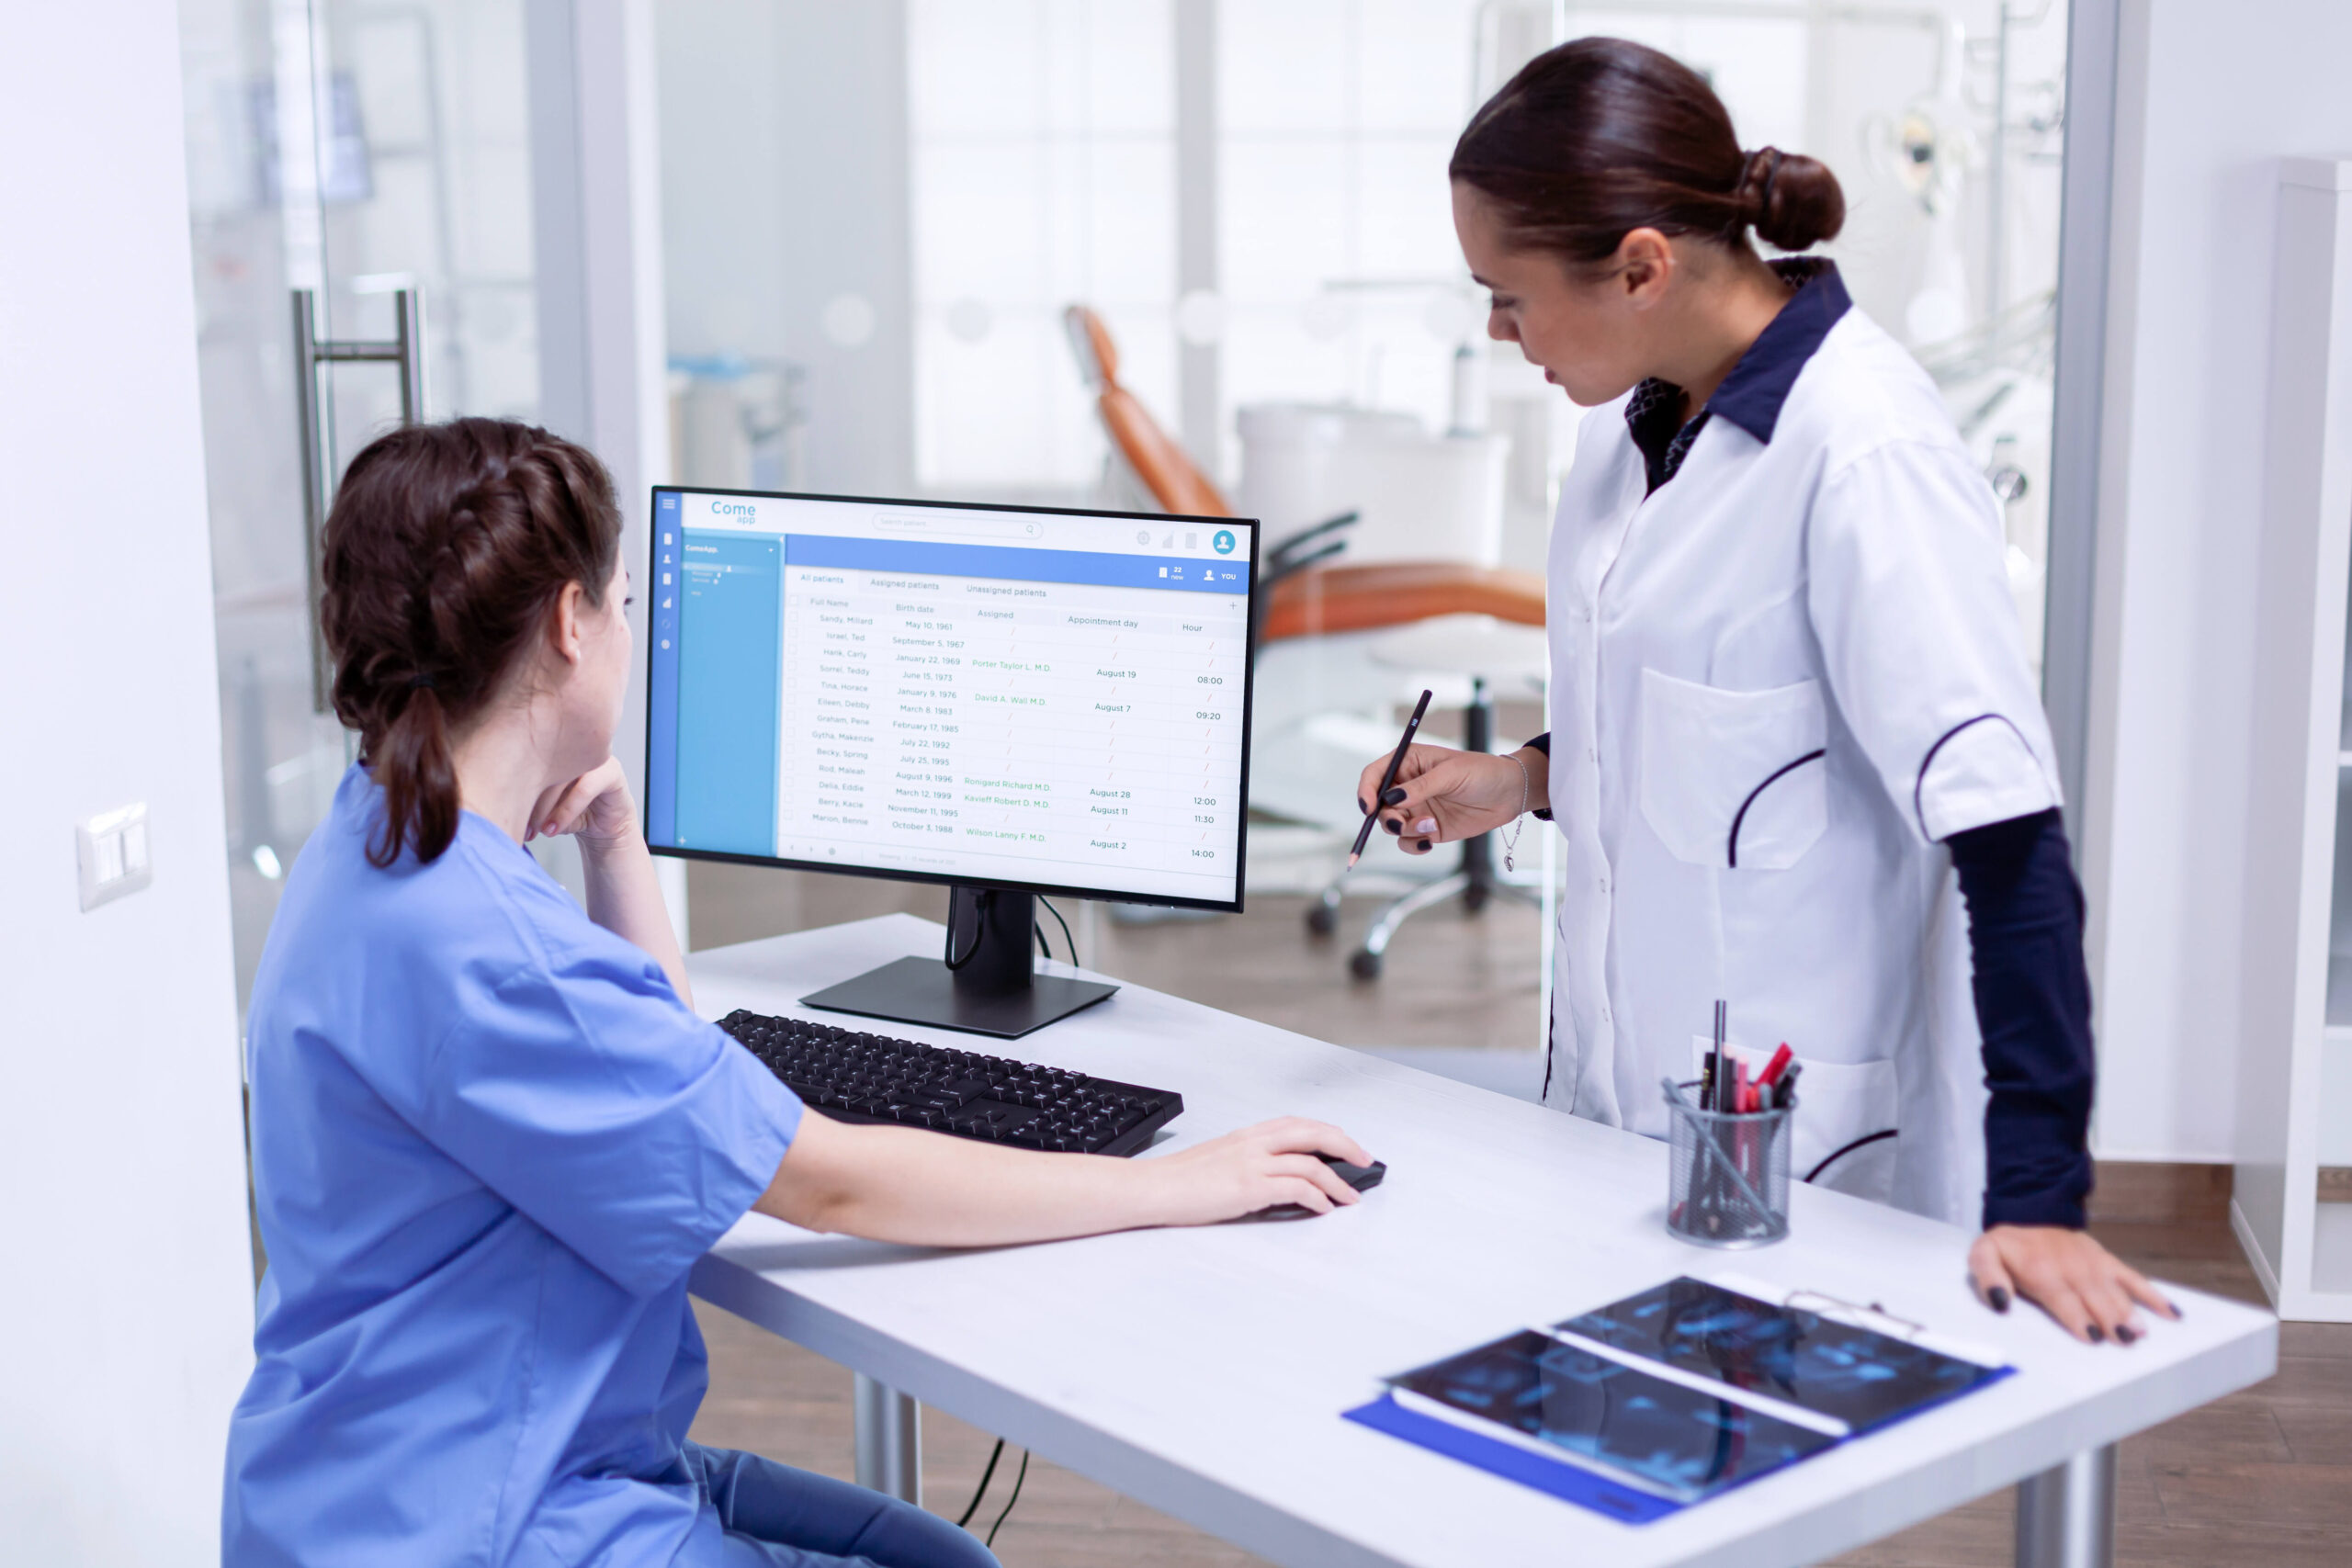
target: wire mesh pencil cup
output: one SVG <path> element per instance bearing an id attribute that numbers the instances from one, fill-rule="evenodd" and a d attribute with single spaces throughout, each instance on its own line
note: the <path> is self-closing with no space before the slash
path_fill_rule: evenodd
<path id="1" fill-rule="evenodd" d="M 1788 1233 L 1790 1131 L 1795 1106 L 1743 1113 L 1714 1112 L 1698 1108 L 1696 1081 L 1678 1086 L 1671 1078 L 1662 1081 L 1670 1117 L 1671 1165 L 1667 1229 L 1678 1238 L 1698 1245 L 1724 1248 L 1761 1247 L 1784 1239 Z"/>

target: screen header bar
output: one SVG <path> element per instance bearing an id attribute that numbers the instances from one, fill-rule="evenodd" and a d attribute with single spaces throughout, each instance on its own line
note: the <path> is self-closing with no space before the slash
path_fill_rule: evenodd
<path id="1" fill-rule="evenodd" d="M 928 505 L 889 501 L 729 493 L 664 488 L 657 491 L 657 516 L 690 528 L 766 534 L 1001 547 L 1150 558 L 1153 563 L 1211 562 L 1241 569 L 1238 580 L 1246 583 L 1256 524 L 1248 520 L 1204 519 L 950 504 Z"/>
<path id="2" fill-rule="evenodd" d="M 792 534 L 785 536 L 785 559 L 787 567 L 823 568 L 1004 580 L 1072 583 L 1246 595 L 1249 592 L 1247 561 L 1169 560 L 1164 558 L 1032 547 Z"/>

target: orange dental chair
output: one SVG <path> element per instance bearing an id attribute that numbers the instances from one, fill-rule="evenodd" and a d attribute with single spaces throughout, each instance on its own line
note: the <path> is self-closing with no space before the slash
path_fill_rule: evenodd
<path id="1" fill-rule="evenodd" d="M 1544 621 L 1544 586 L 1534 574 L 1461 561 L 1391 561 L 1358 566 L 1333 563 L 1345 550 L 1345 529 L 1356 520 L 1352 513 L 1318 523 L 1264 549 L 1251 634 L 1258 645 L 1292 638 L 1400 627 L 1438 616 L 1470 614 L 1538 628 Z M 1138 484 L 1169 513 L 1207 517 L 1234 515 L 1223 494 L 1119 380 L 1117 350 L 1099 315 L 1085 305 L 1072 305 L 1065 311 L 1065 329 L 1114 450 Z M 1524 897 L 1522 889 L 1496 880 L 1488 838 L 1464 840 L 1456 871 L 1397 898 L 1378 916 L 1350 964 L 1359 978 L 1376 978 L 1396 931 L 1413 913 L 1456 897 L 1474 913 L 1498 894 Z M 1464 745 L 1483 750 L 1492 746 L 1493 710 L 1483 680 L 1474 677 L 1465 722 Z M 1306 922 L 1317 935 L 1329 935 L 1337 928 L 1341 882 L 1336 878 L 1307 908 Z"/>

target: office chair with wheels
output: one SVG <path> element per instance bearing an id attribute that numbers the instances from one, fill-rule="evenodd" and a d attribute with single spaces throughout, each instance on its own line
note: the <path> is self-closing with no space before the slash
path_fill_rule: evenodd
<path id="1" fill-rule="evenodd" d="M 1404 922 L 1418 913 L 1459 896 L 1465 911 L 1476 915 L 1496 896 L 1540 906 L 1540 897 L 1527 888 L 1497 879 L 1489 832 L 1462 840 L 1455 870 L 1396 898 L 1380 912 L 1350 958 L 1351 972 L 1360 979 L 1377 979 L 1385 967 L 1385 953 Z M 1493 707 L 1484 677 L 1473 677 L 1471 699 L 1464 710 L 1464 750 L 1490 753 L 1493 748 Z M 1307 908 L 1305 923 L 1318 937 L 1336 931 L 1345 873 L 1340 874 Z"/>

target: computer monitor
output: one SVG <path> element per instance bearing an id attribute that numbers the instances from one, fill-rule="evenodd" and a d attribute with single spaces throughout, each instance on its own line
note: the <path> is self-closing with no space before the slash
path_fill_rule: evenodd
<path id="1" fill-rule="evenodd" d="M 1108 995 L 1112 987 L 1031 973 L 1032 899 L 1042 893 L 1238 912 L 1245 860 L 1255 523 L 1246 520 L 661 487 L 652 492 L 646 822 L 656 853 L 941 884 L 952 887 L 949 961 L 905 960 L 804 999 L 808 1005 L 1013 1037 Z"/>

